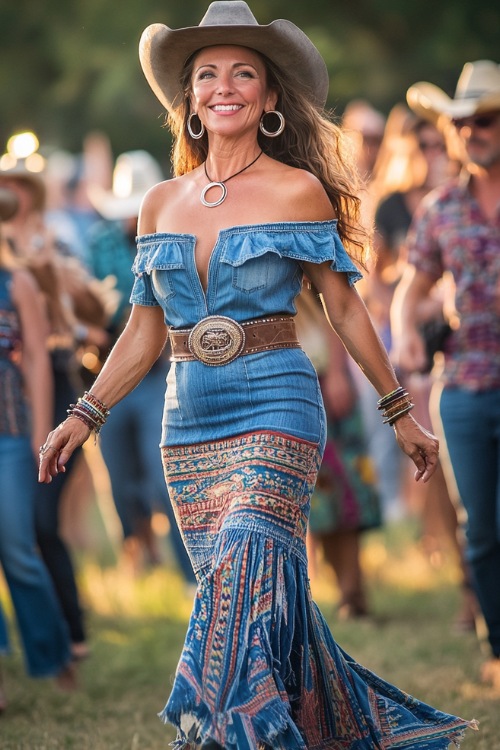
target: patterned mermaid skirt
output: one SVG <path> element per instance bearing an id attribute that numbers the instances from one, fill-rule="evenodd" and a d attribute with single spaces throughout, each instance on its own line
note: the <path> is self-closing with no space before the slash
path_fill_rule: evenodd
<path id="1" fill-rule="evenodd" d="M 312 600 L 308 581 L 305 539 L 311 495 L 321 459 L 317 445 L 282 434 L 261 432 L 192 446 L 165 447 L 161 450 L 170 496 L 198 581 L 193 611 L 170 697 L 160 717 L 177 728 L 177 739 L 172 745 L 178 750 L 220 746 L 226 750 L 364 750 L 396 748 L 446 750 L 451 742 L 458 745 L 466 728 L 475 724 L 441 712 L 402 692 L 357 663 L 337 645 L 321 613 Z"/>

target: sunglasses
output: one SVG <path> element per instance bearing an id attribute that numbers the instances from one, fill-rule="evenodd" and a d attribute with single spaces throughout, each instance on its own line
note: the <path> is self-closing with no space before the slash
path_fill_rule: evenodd
<path id="1" fill-rule="evenodd" d="M 496 114 L 480 115 L 472 117 L 452 119 L 452 122 L 456 129 L 459 130 L 464 127 L 475 127 L 481 129 L 488 129 L 494 125 L 495 125 L 498 120 L 499 114 L 495 113 Z"/>
<path id="2" fill-rule="evenodd" d="M 432 151 L 437 152 L 441 152 L 441 153 L 445 151 L 445 145 L 441 142 L 433 142 L 419 141 L 418 144 L 419 149 L 424 152 L 428 152 Z"/>

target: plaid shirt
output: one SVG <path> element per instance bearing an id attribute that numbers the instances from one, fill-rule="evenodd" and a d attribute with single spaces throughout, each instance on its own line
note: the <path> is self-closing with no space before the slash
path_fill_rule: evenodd
<path id="1" fill-rule="evenodd" d="M 460 177 L 435 190 L 426 197 L 415 213 L 407 239 L 409 262 L 436 281 L 447 271 L 452 275 L 455 287 L 455 305 L 460 325 L 447 340 L 444 350 L 444 369 L 442 378 L 448 386 L 483 391 L 500 387 L 500 210 L 491 220 L 485 217 L 470 190 L 468 177 L 464 172 Z"/>

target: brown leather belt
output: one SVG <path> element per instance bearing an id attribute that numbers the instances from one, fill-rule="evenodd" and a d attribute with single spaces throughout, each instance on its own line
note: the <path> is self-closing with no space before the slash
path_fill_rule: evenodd
<path id="1" fill-rule="evenodd" d="M 169 333 L 172 352 L 171 361 L 178 362 L 198 360 L 208 365 L 216 366 L 226 364 L 243 355 L 282 348 L 295 348 L 300 347 L 295 328 L 295 322 L 293 316 L 276 316 L 240 322 L 224 316 L 213 315 L 202 319 L 191 329 L 171 329 Z"/>

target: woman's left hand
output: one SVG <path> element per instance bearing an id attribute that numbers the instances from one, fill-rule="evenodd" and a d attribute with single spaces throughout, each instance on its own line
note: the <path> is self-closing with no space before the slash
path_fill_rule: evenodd
<path id="1" fill-rule="evenodd" d="M 417 468 L 414 477 L 416 481 L 422 480 L 423 482 L 427 482 L 437 468 L 439 457 L 439 441 L 434 435 L 418 424 L 410 414 L 405 414 L 394 423 L 394 427 L 398 444 L 401 448 L 412 460 Z"/>
<path id="2" fill-rule="evenodd" d="M 55 476 L 66 471 L 66 464 L 73 452 L 89 438 L 91 431 L 87 425 L 71 415 L 50 433 L 45 442 L 39 449 L 39 465 L 38 482 L 43 483 L 50 483 Z"/>

